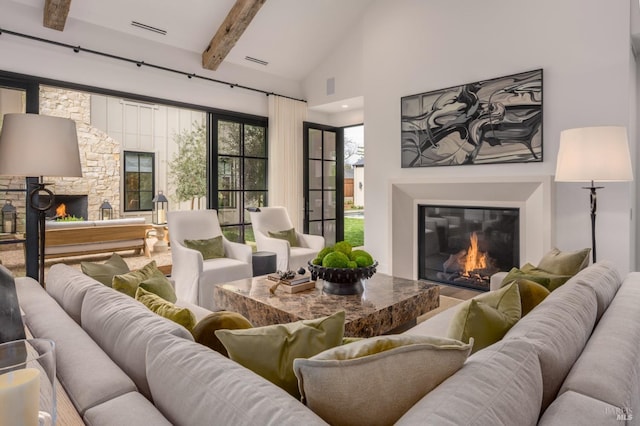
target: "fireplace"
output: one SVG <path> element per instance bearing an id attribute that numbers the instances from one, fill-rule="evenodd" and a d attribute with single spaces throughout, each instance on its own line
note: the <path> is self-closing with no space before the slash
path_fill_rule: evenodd
<path id="1" fill-rule="evenodd" d="M 56 219 L 69 216 L 72 217 L 81 218 L 84 220 L 88 220 L 88 195 L 61 195 L 55 194 L 55 201 L 51 208 L 46 211 L 45 215 L 47 219 Z"/>
<path id="2" fill-rule="evenodd" d="M 482 290 L 489 290 L 490 276 L 499 271 L 506 271 L 520 264 L 520 228 L 518 208 L 449 206 L 437 205 L 418 205 L 418 278 L 448 284 Z"/>

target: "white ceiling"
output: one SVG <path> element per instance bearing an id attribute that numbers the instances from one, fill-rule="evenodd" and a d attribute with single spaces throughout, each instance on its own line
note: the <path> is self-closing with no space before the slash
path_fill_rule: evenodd
<path id="1" fill-rule="evenodd" d="M 293 80 L 302 80 L 322 61 L 358 21 L 372 0 L 267 0 L 264 4 L 225 61 Z M 77 0 L 72 1 L 67 25 L 71 25 L 74 19 L 194 52 L 202 53 L 236 0 Z M 168 31 L 166 36 L 131 26 L 132 20 Z M 12 0 L 42 10 L 45 0 Z M 245 60 L 246 55 L 269 62 L 267 66 L 256 64 Z"/>

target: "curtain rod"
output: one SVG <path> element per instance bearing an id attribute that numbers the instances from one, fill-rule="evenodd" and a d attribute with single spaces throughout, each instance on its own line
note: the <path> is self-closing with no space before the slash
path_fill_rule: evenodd
<path id="1" fill-rule="evenodd" d="M 232 83 L 175 69 L 128 58 L 116 55 L 82 47 L 43 38 L 0 28 L 0 35 L 7 34 L 57 46 L 71 49 L 76 53 L 85 52 L 100 56 L 118 60 L 125 62 L 134 64 L 139 67 L 144 66 L 185 76 L 190 79 L 195 78 L 211 82 L 229 86 L 231 88 L 237 87 L 246 90 L 264 94 L 267 96 L 272 95 L 306 103 L 306 100 L 270 92 L 235 83 Z"/>

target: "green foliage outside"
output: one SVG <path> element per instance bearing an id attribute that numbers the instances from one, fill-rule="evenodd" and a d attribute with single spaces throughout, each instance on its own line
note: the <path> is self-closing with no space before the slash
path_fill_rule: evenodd
<path id="1" fill-rule="evenodd" d="M 344 217 L 344 240 L 350 243 L 352 247 L 358 247 L 364 245 L 364 220 L 360 219 L 350 218 Z"/>
<path id="2" fill-rule="evenodd" d="M 174 135 L 174 141 L 178 147 L 178 151 L 169 164 L 170 178 L 173 185 L 175 185 L 175 197 L 179 202 L 186 201 L 190 201 L 192 211 L 195 207 L 195 201 L 206 195 L 206 125 L 194 123 L 193 130 L 189 131 L 184 131 Z"/>

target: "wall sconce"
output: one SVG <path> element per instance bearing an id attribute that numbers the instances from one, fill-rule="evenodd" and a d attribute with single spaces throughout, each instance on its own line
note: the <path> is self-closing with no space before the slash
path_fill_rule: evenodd
<path id="1" fill-rule="evenodd" d="M 101 205 L 100 208 L 100 219 L 103 220 L 109 220 L 113 219 L 113 209 L 107 199 L 105 199 Z"/>
<path id="2" fill-rule="evenodd" d="M 154 224 L 163 225 L 167 223 L 166 219 L 168 210 L 168 199 L 164 195 L 162 191 L 159 191 L 157 195 L 152 200 L 153 205 L 152 216 L 152 221 Z"/>
<path id="3" fill-rule="evenodd" d="M 13 206 L 11 201 L 7 200 L 1 211 L 2 221 L 2 233 L 8 233 L 15 234 L 17 226 L 17 211 L 15 206 Z"/>

